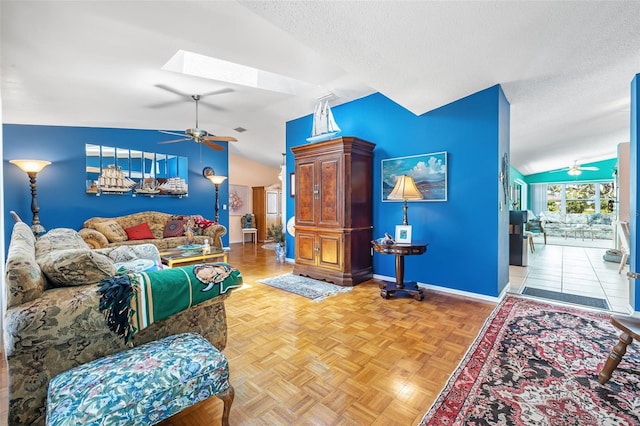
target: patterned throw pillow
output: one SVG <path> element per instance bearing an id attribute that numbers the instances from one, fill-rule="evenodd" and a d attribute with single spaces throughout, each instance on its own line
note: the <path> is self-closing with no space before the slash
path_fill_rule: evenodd
<path id="1" fill-rule="evenodd" d="M 71 249 L 55 250 L 37 258 L 37 262 L 48 279 L 56 286 L 74 286 L 92 284 L 96 284 L 103 279 L 115 275 L 116 271 L 113 261 L 108 257 L 88 248 L 82 249 Z"/>
<path id="2" fill-rule="evenodd" d="M 105 235 L 110 242 L 120 242 L 128 240 L 128 235 L 120 225 L 114 220 L 108 220 L 101 222 L 96 222 L 94 225 L 95 229 Z"/>
<path id="3" fill-rule="evenodd" d="M 107 249 L 109 254 L 102 252 L 103 254 L 107 254 L 109 258 L 111 258 L 115 263 L 119 263 L 134 260 L 138 258 L 136 255 L 132 246 L 123 245 L 113 248 L 115 249 Z"/>
<path id="4" fill-rule="evenodd" d="M 176 237 L 183 235 L 184 231 L 185 221 L 184 219 L 171 218 L 166 222 L 163 233 L 163 238 Z"/>
<path id="5" fill-rule="evenodd" d="M 57 250 L 72 249 L 83 249 L 88 247 L 84 240 L 77 231 L 67 228 L 54 228 L 36 240 L 35 249 L 36 257 L 42 254 Z"/>
<path id="6" fill-rule="evenodd" d="M 155 238 L 149 227 L 148 222 L 144 222 L 140 224 L 126 229 L 125 230 L 129 240 L 134 240 L 153 239 Z"/>

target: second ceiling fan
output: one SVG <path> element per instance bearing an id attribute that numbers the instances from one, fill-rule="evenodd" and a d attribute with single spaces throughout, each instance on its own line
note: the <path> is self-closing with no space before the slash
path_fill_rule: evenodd
<path id="1" fill-rule="evenodd" d="M 567 173 L 570 175 L 575 176 L 579 175 L 584 171 L 598 171 L 599 169 L 598 167 L 592 166 L 582 166 L 577 163 L 577 161 L 574 161 L 574 164 L 568 168 Z"/>
<path id="2" fill-rule="evenodd" d="M 570 166 L 565 168 L 551 171 L 552 172 L 561 172 L 566 171 L 568 175 L 575 176 L 579 175 L 584 171 L 598 171 L 599 169 L 598 167 L 592 166 L 583 166 L 579 165 L 577 161 L 574 161 L 573 165 Z"/>
<path id="3" fill-rule="evenodd" d="M 195 102 L 196 106 L 196 120 L 194 128 L 190 128 L 185 130 L 184 134 L 168 131 L 159 131 L 163 133 L 176 136 L 180 136 L 180 138 L 161 142 L 158 144 L 166 144 L 193 140 L 194 142 L 203 144 L 213 149 L 221 151 L 225 148 L 215 142 L 235 142 L 238 140 L 231 136 L 217 136 L 211 134 L 205 130 L 198 127 L 198 104 L 201 98 L 201 95 L 190 95 Z"/>

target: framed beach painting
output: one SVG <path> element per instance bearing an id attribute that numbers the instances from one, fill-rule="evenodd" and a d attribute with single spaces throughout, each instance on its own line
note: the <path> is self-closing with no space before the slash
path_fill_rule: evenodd
<path id="1" fill-rule="evenodd" d="M 382 202 L 400 200 L 389 200 L 388 197 L 392 191 L 399 176 L 406 175 L 412 177 L 423 198 L 422 200 L 410 200 L 415 202 L 424 201 L 447 201 L 447 152 L 437 152 L 412 156 L 394 158 L 382 160 Z"/>

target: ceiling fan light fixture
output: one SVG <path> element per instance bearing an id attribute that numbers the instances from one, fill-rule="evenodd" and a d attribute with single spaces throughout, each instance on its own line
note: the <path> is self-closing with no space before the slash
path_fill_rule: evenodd
<path id="1" fill-rule="evenodd" d="M 581 174 L 582 173 L 581 170 L 572 167 L 568 172 L 569 175 L 573 176 L 577 176 Z"/>
<path id="2" fill-rule="evenodd" d="M 188 129 L 184 132 L 188 135 L 192 137 L 198 142 L 200 142 L 202 138 L 204 138 L 208 133 L 204 130 L 196 128 L 191 128 L 193 129 Z"/>

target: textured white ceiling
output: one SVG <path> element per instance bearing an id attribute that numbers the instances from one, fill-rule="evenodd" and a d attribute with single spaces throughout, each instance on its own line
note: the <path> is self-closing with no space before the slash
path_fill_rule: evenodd
<path id="1" fill-rule="evenodd" d="M 582 163 L 615 157 L 618 143 L 629 141 L 629 86 L 640 65 L 640 2 L 534 2 L 282 1 L 194 1 L 130 2 L 4 1 L 0 3 L 2 92 L 4 122 L 156 129 L 183 129 L 195 125 L 194 104 L 161 86 L 186 94 L 203 93 L 229 88 L 231 92 L 205 97 L 200 112 L 200 126 L 215 134 L 238 136 L 239 142 L 231 145 L 231 152 L 273 166 L 280 165 L 285 143 L 285 122 L 311 113 L 318 97 L 329 91 L 337 95 L 332 104 L 344 103 L 378 91 L 418 115 L 499 83 L 511 104 L 511 163 L 524 175 L 568 166 L 575 160 Z M 180 49 L 258 68 L 308 83 L 292 95 L 173 73 L 159 69 Z M 239 125 L 249 130 L 239 135 L 233 129 Z"/>

